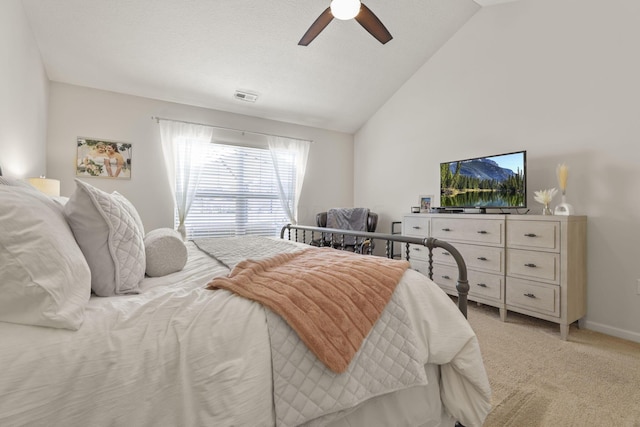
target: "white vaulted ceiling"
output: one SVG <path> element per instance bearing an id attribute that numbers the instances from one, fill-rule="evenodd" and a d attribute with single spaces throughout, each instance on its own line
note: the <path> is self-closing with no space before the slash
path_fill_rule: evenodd
<path id="1" fill-rule="evenodd" d="M 386 26 L 394 38 L 385 45 L 380 44 L 355 21 L 334 21 L 307 47 L 298 46 L 297 42 L 313 22 L 330 4 L 327 0 L 23 0 L 27 17 L 31 24 L 50 80 L 133 95 L 227 111 L 275 120 L 353 133 L 488 0 L 364 0 L 366 4 Z M 241 102 L 232 96 L 237 89 L 259 94 L 256 103 Z"/>

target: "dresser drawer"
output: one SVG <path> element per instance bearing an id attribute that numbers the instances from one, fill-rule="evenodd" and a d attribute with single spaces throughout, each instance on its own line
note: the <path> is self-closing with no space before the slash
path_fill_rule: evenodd
<path id="1" fill-rule="evenodd" d="M 429 275 L 428 264 L 429 263 L 424 261 L 413 258 L 414 259 L 410 259 L 410 265 L 411 269 L 415 270 L 428 277 Z"/>
<path id="2" fill-rule="evenodd" d="M 560 303 L 559 286 L 549 285 L 508 277 L 506 285 L 506 299 L 507 309 L 510 306 L 518 307 L 534 311 L 540 313 L 559 317 L 560 313 Z"/>
<path id="3" fill-rule="evenodd" d="M 503 284 L 504 276 L 474 271 L 468 271 L 469 294 L 469 298 L 480 297 L 491 299 L 498 301 L 502 299 L 503 295 Z M 433 281 L 448 292 L 453 292 L 458 293 L 456 288 L 458 277 L 458 268 L 451 266 L 438 264 L 434 264 L 433 269 Z"/>
<path id="4" fill-rule="evenodd" d="M 433 281 L 448 292 L 453 292 L 458 293 L 456 288 L 458 277 L 458 271 L 457 267 L 450 266 L 438 264 L 434 264 L 433 277 Z"/>
<path id="5" fill-rule="evenodd" d="M 431 229 L 431 236 L 440 239 L 448 241 L 462 241 L 472 243 L 485 244 L 504 245 L 504 222 L 501 220 L 495 220 L 447 218 L 439 218 L 432 218 Z"/>
<path id="6" fill-rule="evenodd" d="M 426 247 L 422 245 L 411 244 L 409 245 L 410 249 L 409 258 L 423 261 L 428 261 L 428 257 L 429 249 Z M 435 254 L 436 250 L 434 249 L 433 253 Z"/>
<path id="7" fill-rule="evenodd" d="M 457 243 L 454 246 L 462 255 L 468 269 L 480 270 L 495 273 L 504 273 L 504 249 L 501 247 L 489 247 Z M 437 262 L 452 265 L 456 265 L 455 260 L 451 254 L 445 250 L 440 248 L 433 249 L 433 256 L 434 262 Z"/>
<path id="8" fill-rule="evenodd" d="M 404 219 L 402 234 L 407 236 L 420 237 L 428 237 L 429 235 L 430 218 L 422 216 L 405 216 Z"/>
<path id="9" fill-rule="evenodd" d="M 503 289 L 504 275 L 497 275 L 475 271 L 468 271 L 468 279 L 470 288 L 469 293 L 470 297 L 478 296 L 498 300 L 502 300 L 503 296 Z"/>
<path id="10" fill-rule="evenodd" d="M 553 221 L 521 221 L 513 220 L 507 222 L 508 233 L 507 246 L 517 248 L 547 250 L 560 252 L 560 223 Z"/>
<path id="11" fill-rule="evenodd" d="M 511 249 L 507 251 L 507 275 L 527 279 L 547 281 L 556 284 L 560 284 L 560 258 L 558 253 L 529 251 L 523 250 Z"/>

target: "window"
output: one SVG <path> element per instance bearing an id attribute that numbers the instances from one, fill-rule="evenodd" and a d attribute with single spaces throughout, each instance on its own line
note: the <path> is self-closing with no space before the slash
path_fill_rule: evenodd
<path id="1" fill-rule="evenodd" d="M 196 187 L 195 196 L 185 219 L 187 238 L 235 236 L 249 234 L 272 236 L 278 236 L 282 227 L 290 222 L 281 200 L 278 180 L 273 163 L 272 154 L 268 149 L 211 143 L 207 147 L 208 152 Z M 280 183 L 283 193 L 291 204 L 295 197 L 296 179 L 296 154 L 289 151 L 280 150 L 276 152 Z M 176 176 L 184 175 L 178 168 L 189 168 L 188 164 L 181 164 L 177 162 Z M 177 212 L 175 218 L 176 228 L 180 224 Z"/>

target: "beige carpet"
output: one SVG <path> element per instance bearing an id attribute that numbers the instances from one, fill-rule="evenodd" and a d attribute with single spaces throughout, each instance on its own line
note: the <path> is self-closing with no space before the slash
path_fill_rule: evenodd
<path id="1" fill-rule="evenodd" d="M 507 322 L 500 321 L 497 309 L 469 302 L 468 318 L 478 336 L 484 361 L 492 388 L 492 399 L 493 409 L 485 422 L 484 427 L 527 426 L 592 426 L 597 427 L 620 426 L 640 427 L 640 344 L 571 326 L 568 342 L 559 339 L 559 325 L 510 312 L 507 317 Z"/>

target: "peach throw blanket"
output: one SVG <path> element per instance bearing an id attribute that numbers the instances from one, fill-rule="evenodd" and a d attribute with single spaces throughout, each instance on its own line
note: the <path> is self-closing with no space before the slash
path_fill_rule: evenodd
<path id="1" fill-rule="evenodd" d="M 409 265 L 407 261 L 402 261 L 373 256 L 365 256 L 332 249 L 309 248 L 299 252 L 279 254 L 263 260 L 246 260 L 238 263 L 228 277 L 217 277 L 207 285 L 208 289 L 226 289 L 244 297 L 261 303 L 279 314 L 290 326 L 313 353 L 331 370 L 338 373 L 344 372 L 389 301 L 400 279 Z"/>

